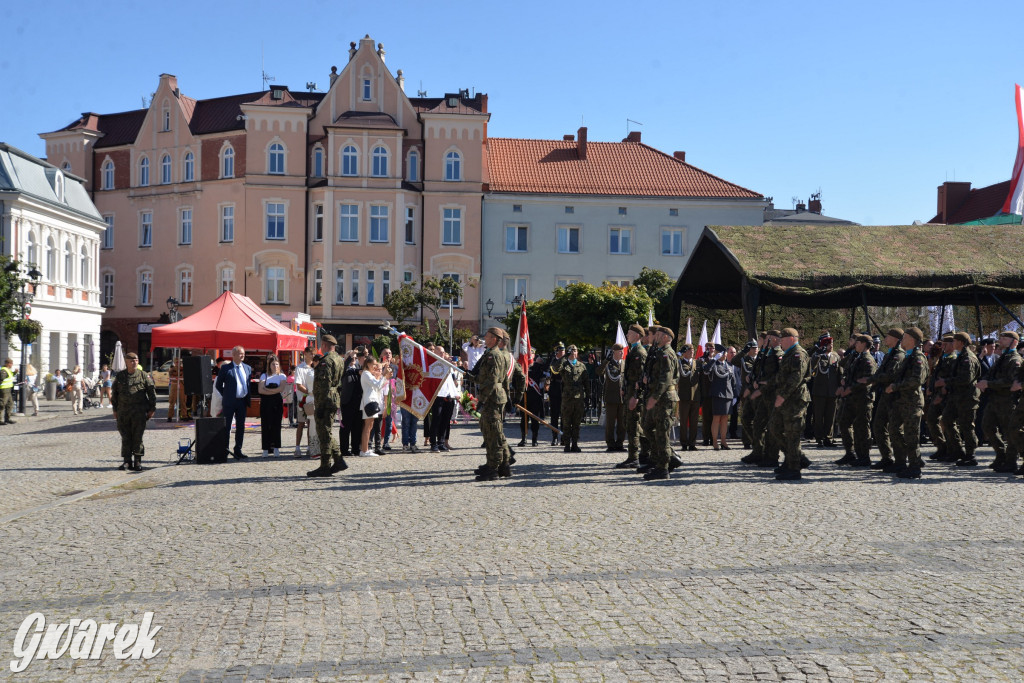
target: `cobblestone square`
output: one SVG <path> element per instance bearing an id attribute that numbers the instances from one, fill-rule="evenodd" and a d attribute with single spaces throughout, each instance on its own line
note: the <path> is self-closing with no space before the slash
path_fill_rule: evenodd
<path id="1" fill-rule="evenodd" d="M 1024 508 L 1020 500 L 1024 479 L 990 472 L 991 448 L 978 450 L 983 466 L 966 471 L 930 464 L 920 481 L 898 482 L 888 474 L 834 467 L 839 451 L 806 449 L 814 465 L 800 482 L 777 483 L 766 470 L 738 466 L 743 450 L 682 452 L 686 464 L 667 482 L 648 483 L 612 467 L 622 454 L 605 452 L 600 427 L 585 427 L 581 455 L 546 446 L 519 448 L 512 480 L 474 483 L 470 471 L 484 461 L 476 427 L 455 426 L 451 453 L 349 458 L 349 470 L 324 481 L 305 478 L 310 459 L 259 458 L 259 433 L 246 435 L 247 460 L 217 465 L 172 465 L 177 440 L 193 432 L 156 420 L 147 434 L 144 473 L 118 472 L 119 439 L 108 410 L 91 410 L 76 418 L 65 402 L 48 402 L 42 418 L 25 418 L 2 431 L 0 521 L 0 652 L 0 676 L 15 680 L 168 681 L 318 680 L 725 681 L 1023 680 L 1024 676 Z M 10 672 L 15 635 L 26 616 L 40 611 L 51 624 L 77 619 L 136 623 L 153 611 L 160 653 L 149 661 L 116 660 L 108 647 L 99 660 L 34 660 L 22 674 Z M 284 453 L 291 455 L 293 432 L 286 429 Z M 518 425 L 505 432 L 518 442 Z"/>

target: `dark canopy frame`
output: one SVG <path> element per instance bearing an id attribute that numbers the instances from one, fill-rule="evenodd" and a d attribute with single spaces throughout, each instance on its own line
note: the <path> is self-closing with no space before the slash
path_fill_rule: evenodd
<path id="1" fill-rule="evenodd" d="M 681 307 L 685 303 L 708 308 L 742 309 L 748 334 L 756 338 L 757 308 L 772 304 L 798 308 L 862 308 L 869 327 L 868 306 L 980 305 L 992 301 L 1000 306 L 1023 327 L 1024 323 L 1007 305 L 1024 303 L 1024 226 L 980 226 L 911 225 L 906 226 L 706 226 L 679 277 L 673 293 L 670 324 L 675 331 L 679 328 Z"/>

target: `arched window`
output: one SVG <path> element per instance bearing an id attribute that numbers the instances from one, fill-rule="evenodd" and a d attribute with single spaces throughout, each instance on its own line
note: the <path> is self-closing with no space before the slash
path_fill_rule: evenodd
<path id="1" fill-rule="evenodd" d="M 226 146 L 222 153 L 221 176 L 223 178 L 230 178 L 234 177 L 234 149 L 230 146 Z"/>
<path id="2" fill-rule="evenodd" d="M 354 176 L 358 175 L 358 153 L 356 147 L 351 145 L 346 145 L 342 151 L 342 176 Z"/>
<path id="3" fill-rule="evenodd" d="M 54 180 L 54 189 L 56 197 L 59 202 L 65 202 L 64 191 L 64 178 L 62 173 L 56 173 Z"/>
<path id="4" fill-rule="evenodd" d="M 411 150 L 408 156 L 408 162 L 407 177 L 410 182 L 417 182 L 418 178 L 419 156 L 417 150 Z"/>
<path id="5" fill-rule="evenodd" d="M 30 231 L 28 236 L 26 260 L 30 267 L 34 267 L 38 265 L 37 242 L 34 233 Z"/>
<path id="6" fill-rule="evenodd" d="M 169 154 L 164 154 L 161 159 L 161 184 L 171 184 L 171 159 Z"/>
<path id="7" fill-rule="evenodd" d="M 184 182 L 190 182 L 194 180 L 194 167 L 195 165 L 193 153 L 190 151 L 185 154 L 183 165 L 183 178 Z"/>
<path id="8" fill-rule="evenodd" d="M 447 153 L 446 157 L 445 176 L 446 181 L 461 181 L 461 156 L 457 151 L 452 151 Z"/>
<path id="9" fill-rule="evenodd" d="M 71 241 L 69 240 L 65 242 L 64 251 L 64 282 L 69 285 L 73 284 L 73 254 Z"/>
<path id="10" fill-rule="evenodd" d="M 115 169 L 114 162 L 108 158 L 103 164 L 102 169 L 102 183 L 104 191 L 114 189 L 114 173 Z"/>
<path id="11" fill-rule="evenodd" d="M 324 159 L 324 151 L 322 147 L 315 147 L 313 154 L 313 177 L 324 177 L 324 169 L 323 165 Z"/>
<path id="12" fill-rule="evenodd" d="M 285 160 L 284 147 L 279 143 L 274 143 L 269 147 L 268 158 L 268 174 L 285 174 Z"/>
<path id="13" fill-rule="evenodd" d="M 89 287 L 89 280 L 90 260 L 86 246 L 83 245 L 80 250 L 80 259 L 79 268 L 80 266 L 79 281 L 80 287 L 84 289 Z"/>
<path id="14" fill-rule="evenodd" d="M 52 236 L 48 238 L 46 246 L 46 252 L 45 275 L 46 279 L 52 282 L 56 281 L 56 245 L 53 237 Z"/>
<path id="15" fill-rule="evenodd" d="M 147 157 L 143 157 L 140 163 L 139 185 L 144 187 L 149 185 L 149 162 Z"/>
<path id="16" fill-rule="evenodd" d="M 388 173 L 388 152 L 386 148 L 382 146 L 376 146 L 372 152 L 372 175 L 376 177 L 387 177 Z"/>

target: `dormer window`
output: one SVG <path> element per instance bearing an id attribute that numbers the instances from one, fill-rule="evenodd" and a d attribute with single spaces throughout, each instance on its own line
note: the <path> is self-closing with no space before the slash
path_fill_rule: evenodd
<path id="1" fill-rule="evenodd" d="M 65 201 L 64 196 L 64 178 L 62 172 L 57 172 L 54 176 L 54 189 L 57 200 L 62 203 Z"/>
<path id="2" fill-rule="evenodd" d="M 362 81 L 362 101 L 371 101 L 372 88 L 371 79 L 365 77 Z"/>
<path id="3" fill-rule="evenodd" d="M 169 107 L 165 105 L 162 111 L 162 118 L 163 124 L 162 131 L 170 131 L 171 116 Z"/>

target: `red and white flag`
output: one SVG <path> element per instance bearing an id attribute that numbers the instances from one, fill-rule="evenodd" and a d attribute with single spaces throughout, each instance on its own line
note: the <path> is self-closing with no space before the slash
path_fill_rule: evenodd
<path id="1" fill-rule="evenodd" d="M 702 329 L 698 346 L 695 349 L 695 358 L 701 358 L 704 354 L 704 350 L 708 342 L 707 327 L 707 320 L 702 325 Z"/>
<path id="2" fill-rule="evenodd" d="M 687 318 L 687 322 L 685 341 L 685 344 L 692 346 L 691 318 Z"/>
<path id="3" fill-rule="evenodd" d="M 521 305 L 521 313 L 516 336 L 516 342 L 514 347 L 513 356 L 515 363 L 519 364 L 523 371 L 524 375 L 529 376 L 530 360 L 530 351 L 531 347 L 526 310 L 526 303 L 524 300 Z M 508 377 L 512 376 L 512 366 L 510 363 Z"/>
<path id="4" fill-rule="evenodd" d="M 1022 94 L 1024 90 L 1018 83 L 1015 87 L 1015 101 L 1018 123 L 1018 148 L 1010 184 L 1010 191 L 1002 208 L 1002 213 L 1024 215 L 1024 109 L 1022 109 Z"/>
<path id="5" fill-rule="evenodd" d="M 711 343 L 720 345 L 722 344 L 721 337 L 721 324 L 720 320 L 718 320 L 714 329 L 711 340 Z"/>
<path id="6" fill-rule="evenodd" d="M 404 333 L 399 335 L 400 360 L 397 379 L 395 383 L 395 398 L 404 409 L 422 419 L 428 414 L 434 401 L 442 386 L 452 372 L 452 365 L 427 350 Z"/>
<path id="7" fill-rule="evenodd" d="M 621 323 L 617 321 L 617 326 L 615 338 L 615 343 L 621 345 L 623 349 L 623 353 L 624 357 L 628 351 L 628 344 L 623 330 L 621 326 Z"/>

